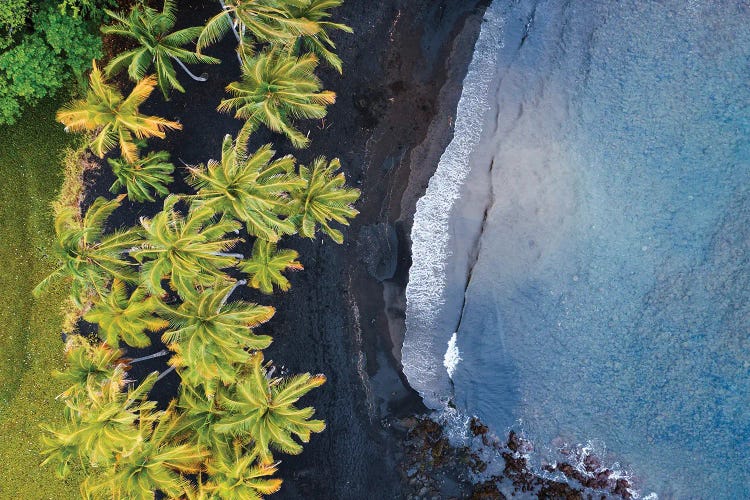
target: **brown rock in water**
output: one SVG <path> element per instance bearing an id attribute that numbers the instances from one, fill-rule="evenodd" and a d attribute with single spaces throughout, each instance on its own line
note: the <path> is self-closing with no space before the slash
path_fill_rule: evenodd
<path id="1" fill-rule="evenodd" d="M 481 423 L 476 417 L 472 417 L 470 424 L 470 429 L 474 436 L 484 435 L 488 433 L 489 430 L 488 427 Z"/>

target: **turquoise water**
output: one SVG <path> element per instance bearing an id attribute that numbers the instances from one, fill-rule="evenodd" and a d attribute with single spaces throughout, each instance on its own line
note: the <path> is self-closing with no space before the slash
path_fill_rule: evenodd
<path id="1" fill-rule="evenodd" d="M 445 299 L 437 303 L 458 317 L 458 323 L 445 322 L 443 337 L 457 330 L 458 363 L 455 368 L 452 397 L 460 407 L 488 422 L 497 431 L 521 429 L 536 443 L 535 462 L 558 459 L 558 447 L 589 444 L 610 464 L 616 462 L 631 474 L 642 495 L 654 492 L 661 498 L 750 498 L 750 167 L 750 6 L 747 2 L 641 1 L 495 1 L 490 10 L 503 21 L 492 76 L 482 135 L 470 158 L 471 171 L 451 212 Z M 463 279 L 451 270 L 462 261 Z M 442 351 L 422 354 L 442 360 Z M 415 378 L 418 391 L 429 393 Z M 411 295 L 413 309 L 420 298 Z"/>

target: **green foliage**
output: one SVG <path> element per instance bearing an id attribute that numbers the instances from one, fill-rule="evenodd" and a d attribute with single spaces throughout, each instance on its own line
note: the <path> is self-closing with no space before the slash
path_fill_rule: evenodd
<path id="1" fill-rule="evenodd" d="M 287 278 L 282 275 L 282 271 L 293 270 L 303 270 L 302 264 L 296 260 L 299 256 L 296 251 L 288 249 L 277 250 L 274 242 L 256 239 L 253 247 L 251 259 L 244 260 L 240 267 L 250 278 L 249 285 L 254 288 L 259 289 L 262 293 L 269 294 L 273 293 L 274 287 L 286 292 L 291 286 Z"/>
<path id="2" fill-rule="evenodd" d="M 57 112 L 56 119 L 66 126 L 66 130 L 77 131 L 91 131 L 97 133 L 90 144 L 91 150 L 101 158 L 118 144 L 124 160 L 135 163 L 137 159 L 136 139 L 154 137 L 165 138 L 165 130 L 183 129 L 181 124 L 159 117 L 140 114 L 139 108 L 148 98 L 156 85 L 156 79 L 152 76 L 147 77 L 137 83 L 128 96 L 124 97 L 116 86 L 107 82 L 94 61 L 88 91 L 85 99 L 79 99 L 65 105 Z"/>
<path id="3" fill-rule="evenodd" d="M 235 285 L 230 284 L 206 289 L 192 300 L 185 301 L 178 308 L 164 312 L 164 316 L 170 320 L 171 328 L 164 333 L 163 340 L 175 354 L 170 360 L 170 364 L 178 367 L 182 378 L 188 385 L 195 386 L 203 384 L 209 394 L 213 392 L 218 380 L 225 384 L 235 383 L 238 369 L 252 358 L 247 350 L 258 350 L 267 348 L 271 343 L 271 337 L 264 335 L 256 335 L 250 330 L 268 321 L 275 312 L 274 308 L 240 301 L 226 302 Z"/>
<path id="4" fill-rule="evenodd" d="M 168 186 L 173 180 L 172 174 L 175 166 L 169 162 L 169 153 L 165 151 L 150 152 L 147 156 L 138 159 L 134 162 L 130 162 L 124 158 L 108 159 L 107 160 L 117 178 L 110 188 L 110 192 L 118 193 L 122 187 L 126 188 L 129 199 L 137 202 L 155 201 L 154 194 L 165 196 L 169 194 Z"/>
<path id="5" fill-rule="evenodd" d="M 221 101 L 218 110 L 225 112 L 235 111 L 235 117 L 245 121 L 237 138 L 238 142 L 244 143 L 250 135 L 263 125 L 275 132 L 282 133 L 287 136 L 295 147 L 302 148 L 309 144 L 309 139 L 291 124 L 295 118 L 320 119 L 326 116 L 327 106 L 335 102 L 336 93 L 329 91 L 320 91 L 322 84 L 314 73 L 318 63 L 317 57 L 311 53 L 298 57 L 292 56 L 281 50 L 268 50 L 244 61 L 242 68 L 242 81 L 231 83 L 225 88 L 233 97 Z"/>
<path id="6" fill-rule="evenodd" d="M 34 104 L 43 98 L 55 94 L 65 83 L 70 73 L 80 79 L 90 60 L 101 55 L 101 39 L 93 34 L 88 21 L 80 17 L 76 18 L 64 15 L 53 3 L 46 2 L 31 16 L 25 1 L 12 0 L 0 6 L 0 25 L 8 27 L 2 33 L 16 33 L 13 37 L 0 38 L 0 48 L 8 48 L 0 54 L 0 124 L 12 124 L 20 116 L 23 106 Z M 30 19 L 33 30 L 25 28 Z"/>
<path id="7" fill-rule="evenodd" d="M 343 236 L 341 232 L 329 226 L 328 221 L 335 221 L 341 224 L 348 225 L 348 219 L 355 217 L 359 212 L 351 206 L 360 196 L 359 190 L 346 187 L 344 173 L 336 173 L 340 167 L 339 159 L 334 159 L 329 162 L 323 157 L 317 157 L 310 167 L 300 166 L 300 176 L 305 182 L 304 186 L 292 192 L 292 202 L 290 206 L 291 218 L 296 224 L 301 235 L 308 238 L 314 238 L 317 226 L 337 243 L 343 243 Z"/>
<path id="8" fill-rule="evenodd" d="M 175 15 L 176 9 L 173 0 L 165 0 L 161 12 L 142 5 L 136 4 L 127 15 L 106 10 L 107 14 L 116 21 L 113 25 L 102 26 L 101 31 L 106 34 L 115 34 L 135 40 L 139 46 L 134 49 L 126 51 L 113 58 L 105 69 L 110 76 L 127 67 L 129 77 L 135 82 L 144 78 L 152 64 L 156 70 L 158 84 L 166 100 L 171 87 L 183 93 L 184 89 L 178 81 L 172 61 L 174 59 L 187 63 L 199 63 L 218 64 L 220 59 L 196 53 L 181 47 L 196 40 L 203 27 L 187 28 L 172 32 L 176 21 Z"/>
<path id="9" fill-rule="evenodd" d="M 137 232 L 132 230 L 118 231 L 107 235 L 103 233 L 104 222 L 120 204 L 121 198 L 109 201 L 99 196 L 93 203 L 82 220 L 77 217 L 77 213 L 70 208 L 61 211 L 55 222 L 57 237 L 52 250 L 60 266 L 35 288 L 34 293 L 39 294 L 53 279 L 62 278 L 72 281 L 71 298 L 80 309 L 92 298 L 100 297 L 106 295 L 107 286 L 113 277 L 126 282 L 133 282 L 136 274 L 131 263 L 125 259 L 123 253 L 141 241 Z"/>
<path id="10" fill-rule="evenodd" d="M 257 453 L 251 452 L 244 452 L 240 446 L 224 447 L 207 464 L 207 470 L 210 480 L 203 486 L 203 490 L 210 494 L 209 498 L 219 500 L 261 500 L 264 495 L 270 495 L 276 492 L 281 488 L 282 480 L 277 478 L 269 478 L 277 472 L 277 464 L 264 464 L 257 461 Z"/>
<path id="11" fill-rule="evenodd" d="M 151 345 L 151 340 L 145 332 L 149 331 L 156 332 L 168 326 L 168 322 L 153 315 L 161 306 L 158 297 L 148 295 L 145 289 L 141 287 L 135 289 L 129 297 L 124 283 L 119 280 L 114 280 L 109 294 L 101 299 L 83 318 L 87 321 L 99 324 L 98 333 L 102 340 L 111 346 L 118 347 L 120 340 L 133 347 L 142 348 Z"/>
<path id="12" fill-rule="evenodd" d="M 309 391 L 323 384 L 327 379 L 322 375 L 313 376 L 308 373 L 287 378 L 272 378 L 263 363 L 263 356 L 260 352 L 253 354 L 244 377 L 231 387 L 227 393 L 222 393 L 219 403 L 226 411 L 216 428 L 217 432 L 234 436 L 252 436 L 254 449 L 265 464 L 273 463 L 272 449 L 291 454 L 299 454 L 303 448 L 293 437 L 305 443 L 309 441 L 311 433 L 319 433 L 325 429 L 325 423 L 320 420 L 310 420 L 315 410 L 311 407 L 299 409 L 293 405 Z"/>
<path id="13" fill-rule="evenodd" d="M 163 278 L 168 278 L 172 289 L 178 292 L 183 299 L 187 300 L 195 295 L 195 286 L 212 286 L 217 279 L 226 281 L 229 279 L 222 270 L 234 266 L 239 256 L 223 253 L 238 242 L 239 238 L 226 238 L 227 234 L 238 230 L 241 226 L 228 216 L 222 215 L 217 222 L 215 212 L 208 207 L 190 210 L 185 217 L 174 208 L 180 199 L 172 194 L 164 200 L 163 210 L 150 219 L 144 217 L 140 219 L 144 230 L 145 243 L 139 248 L 130 253 L 141 265 L 141 281 L 152 294 L 159 295 L 165 293 L 161 284 Z"/>
<path id="14" fill-rule="evenodd" d="M 354 32 L 350 27 L 340 23 L 331 22 L 327 20 L 331 15 L 327 10 L 340 6 L 344 0 L 303 0 L 299 2 L 289 2 L 286 7 L 289 17 L 297 19 L 304 19 L 316 24 L 318 29 L 311 33 L 302 33 L 294 43 L 295 53 L 309 52 L 313 53 L 326 62 L 342 74 L 342 61 L 333 51 L 335 45 L 329 35 L 328 30 L 339 30 L 349 33 Z"/>
<path id="15" fill-rule="evenodd" d="M 261 147 L 252 155 L 248 156 L 243 143 L 238 142 L 235 146 L 230 135 L 226 135 L 223 142 L 221 162 L 210 160 L 207 166 L 202 165 L 190 169 L 191 177 L 190 182 L 197 189 L 197 194 L 191 198 L 194 206 L 208 206 L 214 211 L 230 215 L 245 223 L 249 233 L 270 241 L 277 241 L 281 235 L 294 233 L 295 229 L 294 224 L 282 217 L 287 213 L 288 192 L 301 185 L 302 181 L 294 173 L 295 159 L 290 155 L 271 161 L 275 153 L 270 144 Z"/>

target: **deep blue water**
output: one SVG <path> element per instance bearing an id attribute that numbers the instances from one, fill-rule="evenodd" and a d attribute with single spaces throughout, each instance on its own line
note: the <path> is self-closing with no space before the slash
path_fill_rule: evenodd
<path id="1" fill-rule="evenodd" d="M 474 92 L 463 112 L 482 113 L 480 138 L 475 124 L 462 131 L 457 118 L 456 140 L 470 149 L 464 174 L 450 177 L 457 195 L 444 228 L 444 262 L 425 275 L 417 251 L 412 277 L 434 292 L 429 297 L 419 293 L 419 283 L 410 284 L 404 363 L 411 382 L 431 402 L 452 396 L 459 407 L 482 418 L 500 433 L 510 428 L 522 429 L 536 444 L 535 461 L 557 458 L 558 446 L 591 443 L 607 463 L 618 462 L 632 474 L 643 495 L 653 491 L 661 498 L 750 498 L 750 140 L 750 3 L 742 1 L 494 1 L 486 26 L 498 32 L 479 41 L 496 51 L 470 72 L 464 87 Z M 455 330 L 459 357 L 451 387 L 443 368 L 422 379 L 419 362 L 440 367 L 447 340 Z M 418 212 L 415 222 L 418 246 L 440 237 L 440 228 L 426 226 Z M 461 167 L 447 151 L 436 177 Z M 428 323 L 419 319 L 430 306 L 438 310 Z M 429 188 L 445 190 L 439 178 Z M 471 86 L 483 78 L 491 83 Z M 427 330 L 434 343 L 423 340 Z"/>

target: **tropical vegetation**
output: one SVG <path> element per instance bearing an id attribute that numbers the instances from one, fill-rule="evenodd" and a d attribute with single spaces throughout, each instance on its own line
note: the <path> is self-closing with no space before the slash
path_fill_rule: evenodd
<path id="1" fill-rule="evenodd" d="M 308 146 L 309 140 L 292 122 L 299 118 L 322 118 L 335 99 L 314 73 L 319 55 L 337 68 L 337 60 L 327 31 L 350 29 L 327 20 L 329 9 L 342 3 L 338 0 L 231 0 L 203 27 L 175 31 L 175 5 L 166 0 L 161 11 L 137 4 L 127 15 L 106 11 L 115 22 L 102 31 L 135 39 L 137 46 L 113 57 L 106 67 L 110 76 L 126 66 L 135 84 L 126 98 L 116 83 L 109 83 L 93 61 L 87 98 L 72 101 L 56 114 L 67 130 L 88 133 L 90 150 L 101 159 L 119 148 L 120 156 L 106 158 L 116 179 L 110 191 L 127 191 L 111 200 L 98 198 L 83 212 L 77 205 L 60 208 L 56 221 L 57 238 L 53 254 L 58 266 L 36 289 L 37 294 L 59 279 L 68 283 L 76 317 L 96 326 L 98 340 L 70 330 L 66 344 L 66 367 L 55 376 L 65 386 L 57 399 L 65 405 L 63 424 L 45 427 L 43 463 L 53 465 L 61 478 L 82 470 L 82 498 L 154 498 L 157 492 L 169 498 L 254 499 L 277 492 L 283 481 L 276 476 L 281 454 L 299 454 L 312 435 L 326 429 L 312 406 L 298 407 L 299 400 L 327 380 L 322 374 L 276 375 L 276 366 L 262 355 L 273 339 L 267 330 L 275 308 L 230 298 L 238 287 L 248 286 L 266 293 L 291 288 L 285 272 L 303 269 L 296 251 L 277 248 L 281 240 L 295 234 L 312 239 L 322 232 L 341 244 L 344 235 L 333 224 L 348 225 L 360 192 L 347 186 L 338 160 L 315 159 L 309 166 L 299 165 L 292 156 L 277 157 L 270 143 L 248 154 L 248 141 L 261 124 L 288 137 L 296 147 Z M 167 98 L 169 89 L 182 90 L 171 62 L 214 62 L 199 51 L 233 29 L 241 43 L 242 81 L 228 85 L 233 97 L 222 102 L 220 110 L 233 110 L 245 123 L 236 138 L 226 135 L 219 158 L 187 169 L 190 193 L 171 192 L 174 170 L 166 152 L 148 151 L 147 139 L 181 127 L 179 123 L 139 112 L 157 84 Z M 136 228 L 117 228 L 108 218 L 125 203 L 125 196 L 135 203 L 165 198 L 158 212 L 142 216 Z M 173 369 L 181 379 L 177 395 L 162 411 L 148 397 L 154 387 Z M 128 375 L 133 363 L 168 355 L 167 367 L 142 378 Z M 167 348 L 134 360 L 126 356 L 132 349 L 152 346 L 158 338 Z M 239 249 L 251 242 L 253 255 L 247 256 Z M 182 48 L 197 38 L 196 52 Z M 146 74 L 152 66 L 156 76 Z"/>

